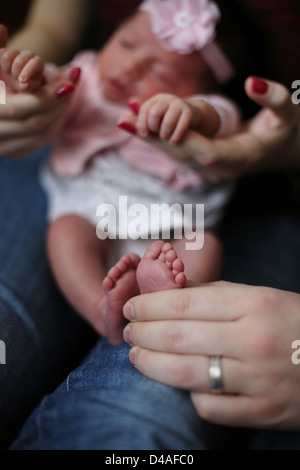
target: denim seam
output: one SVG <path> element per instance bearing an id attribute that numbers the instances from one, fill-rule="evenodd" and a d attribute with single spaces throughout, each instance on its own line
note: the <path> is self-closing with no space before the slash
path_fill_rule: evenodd
<path id="1" fill-rule="evenodd" d="M 37 420 L 38 437 L 37 442 L 38 442 L 42 441 L 44 437 L 43 430 L 43 414 L 47 407 L 48 397 L 47 395 L 41 403 L 41 408 L 38 413 Z"/>

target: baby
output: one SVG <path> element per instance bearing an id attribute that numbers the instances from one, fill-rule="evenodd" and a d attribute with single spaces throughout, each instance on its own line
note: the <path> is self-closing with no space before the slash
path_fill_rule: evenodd
<path id="1" fill-rule="evenodd" d="M 220 218 L 220 212 L 231 193 L 231 187 L 225 184 L 213 186 L 203 181 L 200 175 L 175 161 L 133 134 L 146 138 L 151 131 L 172 144 L 180 142 L 191 128 L 209 137 L 224 136 L 236 131 L 239 124 L 239 114 L 233 103 L 221 96 L 211 93 L 222 83 L 230 79 L 233 73 L 232 65 L 215 41 L 215 28 L 221 14 L 215 3 L 205 0 L 186 1 L 182 0 L 146 0 L 135 14 L 121 25 L 100 52 L 85 52 L 76 57 L 73 63 L 81 68 L 81 77 L 55 143 L 50 160 L 42 170 L 41 180 L 49 196 L 49 228 L 47 242 L 50 263 L 61 290 L 76 310 L 102 335 L 107 336 L 112 345 L 121 342 L 124 323 L 122 308 L 127 299 L 140 293 L 177 288 L 218 279 L 221 265 L 221 247 L 212 230 Z M 127 195 L 129 205 L 140 203 L 150 210 L 151 205 L 163 202 L 168 206 L 200 203 L 205 205 L 205 242 L 202 249 L 186 250 L 189 234 L 180 239 L 149 241 L 150 233 L 148 219 L 140 229 L 141 247 L 135 242 L 139 253 L 127 252 L 129 242 L 125 247 L 125 254 L 108 270 L 117 248 L 124 251 L 119 241 L 112 242 L 112 238 L 131 238 L 119 236 L 128 226 L 128 220 L 122 221 L 125 225 L 110 229 L 99 224 L 99 216 L 104 214 L 103 207 L 117 207 L 121 195 Z M 10 86 L 16 91 L 33 92 L 59 72 L 29 52 L 2 49 L 0 53 L 0 67 L 11 79 Z M 127 122 L 128 106 L 136 115 L 136 129 Z M 162 215 L 163 220 L 154 238 L 162 238 L 167 214 Z M 175 217 L 170 230 L 175 232 L 182 220 Z"/>

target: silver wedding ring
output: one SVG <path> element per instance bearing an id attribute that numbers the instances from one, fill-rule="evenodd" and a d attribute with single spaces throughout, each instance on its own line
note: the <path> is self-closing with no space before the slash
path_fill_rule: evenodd
<path id="1" fill-rule="evenodd" d="M 210 387 L 210 391 L 213 393 L 222 393 L 223 391 L 222 373 L 221 364 L 221 357 L 219 356 L 210 356 L 209 361 L 209 373 Z"/>

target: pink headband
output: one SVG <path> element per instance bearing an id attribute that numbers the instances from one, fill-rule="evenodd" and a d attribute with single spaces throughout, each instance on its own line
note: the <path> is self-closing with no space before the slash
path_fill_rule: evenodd
<path id="1" fill-rule="evenodd" d="M 140 7 L 141 10 L 150 13 L 151 19 L 152 30 L 165 50 L 176 52 L 180 54 L 189 54 L 195 51 L 200 51 L 203 58 L 213 74 L 220 83 L 226 83 L 234 76 L 235 72 L 231 63 L 225 54 L 221 49 L 214 41 L 216 34 L 216 25 L 221 16 L 219 8 L 214 2 L 207 0 L 144 0 Z"/>

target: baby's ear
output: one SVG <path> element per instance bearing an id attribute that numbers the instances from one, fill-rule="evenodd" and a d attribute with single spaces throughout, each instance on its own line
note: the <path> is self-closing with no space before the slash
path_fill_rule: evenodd
<path id="1" fill-rule="evenodd" d="M 8 36 L 7 29 L 4 25 L 0 24 L 0 48 L 2 48 L 6 46 Z"/>

